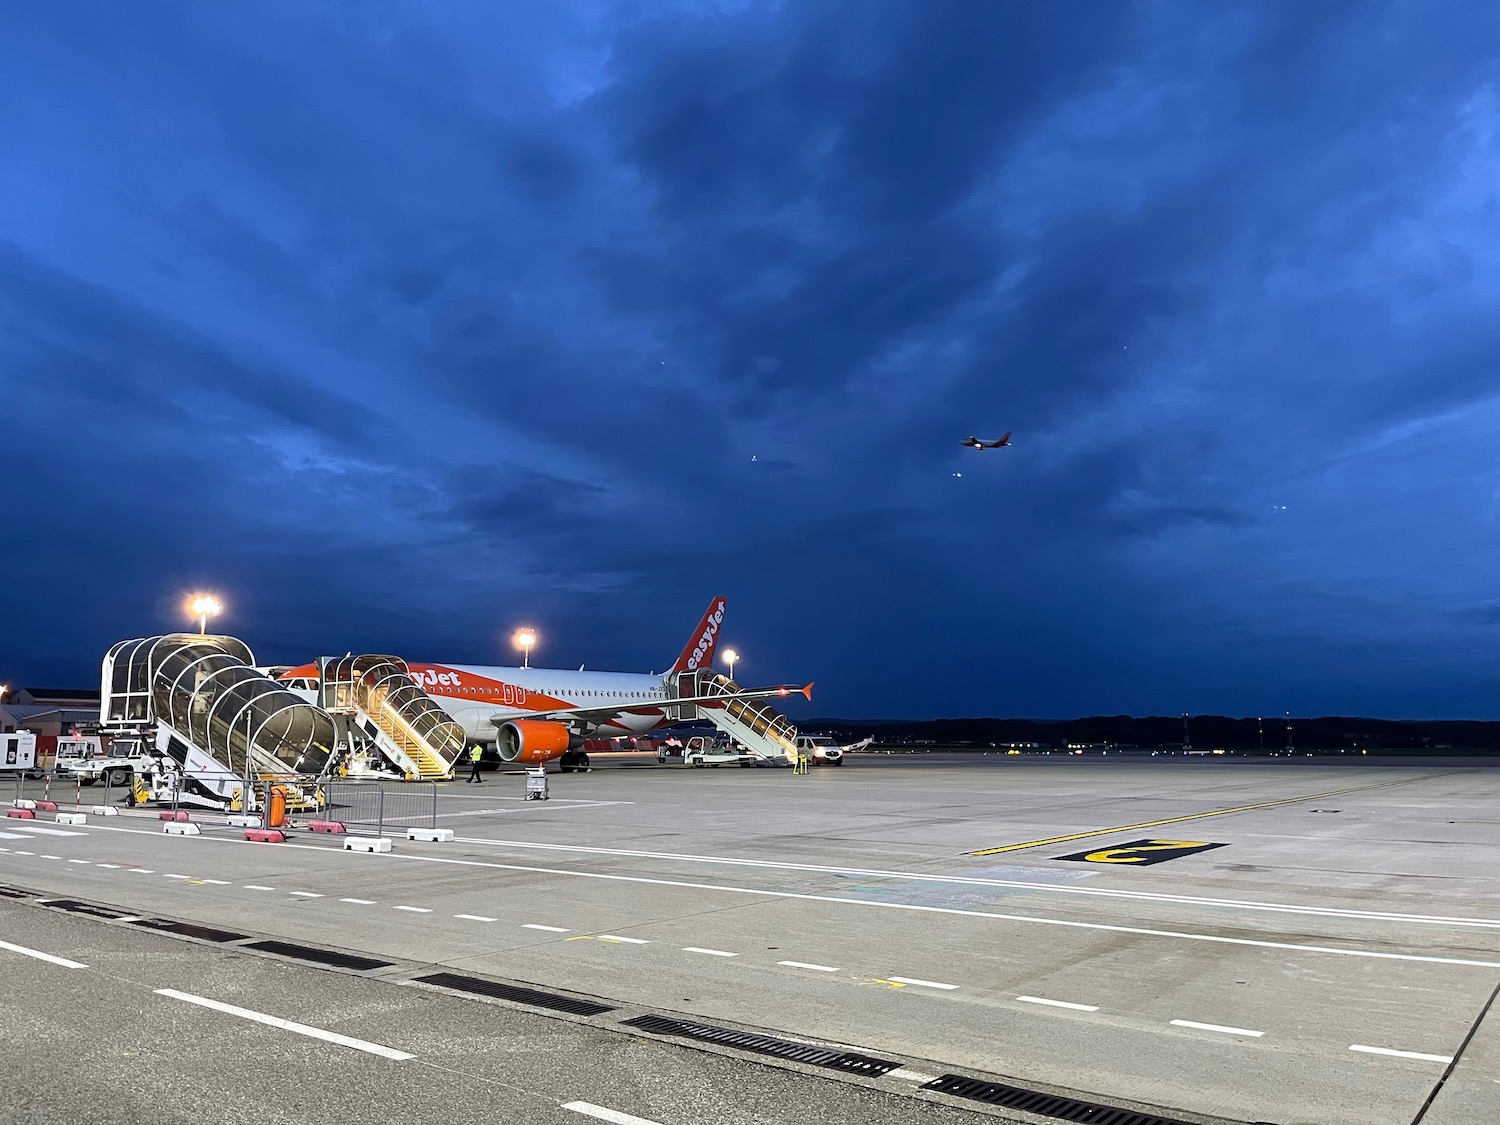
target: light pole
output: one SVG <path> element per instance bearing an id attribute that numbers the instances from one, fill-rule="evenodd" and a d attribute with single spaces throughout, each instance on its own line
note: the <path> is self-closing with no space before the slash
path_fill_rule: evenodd
<path id="1" fill-rule="evenodd" d="M 193 598 L 190 604 L 191 613 L 199 617 L 200 625 L 200 635 L 206 634 L 206 623 L 209 616 L 216 616 L 222 612 L 222 605 L 216 597 L 201 595 Z"/>
<path id="2" fill-rule="evenodd" d="M 732 682 L 734 678 L 734 666 L 740 655 L 733 649 L 727 649 L 724 654 L 724 659 L 728 666 L 729 678 Z"/>
<path id="3" fill-rule="evenodd" d="M 522 628 L 517 630 L 513 637 L 514 644 L 523 650 L 523 667 L 529 668 L 529 652 L 536 642 L 537 636 L 534 630 L 530 628 Z"/>

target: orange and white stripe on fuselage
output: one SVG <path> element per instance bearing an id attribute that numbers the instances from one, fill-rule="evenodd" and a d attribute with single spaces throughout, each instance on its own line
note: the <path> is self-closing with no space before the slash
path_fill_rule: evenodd
<path id="1" fill-rule="evenodd" d="M 646 674 L 410 663 L 413 680 L 463 727 L 468 738 L 484 741 L 494 738 L 497 719 L 524 718 L 528 713 L 569 708 L 603 709 L 615 704 L 619 710 L 609 717 L 594 715 L 585 720 L 588 734 L 606 738 L 638 735 L 667 723 L 663 705 L 669 700 L 660 676 Z"/>

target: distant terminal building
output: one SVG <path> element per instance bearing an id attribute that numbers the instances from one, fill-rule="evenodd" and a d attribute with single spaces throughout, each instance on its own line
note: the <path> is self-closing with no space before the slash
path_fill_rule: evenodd
<path id="1" fill-rule="evenodd" d="M 41 735 L 61 736 L 84 724 L 99 722 L 100 693 L 98 689 L 22 688 L 7 691 L 0 699 L 0 733 L 28 731 Z"/>

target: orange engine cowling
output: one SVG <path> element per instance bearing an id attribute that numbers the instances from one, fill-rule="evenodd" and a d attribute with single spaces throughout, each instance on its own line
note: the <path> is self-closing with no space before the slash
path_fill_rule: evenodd
<path id="1" fill-rule="evenodd" d="M 542 720 L 514 720 L 504 723 L 499 729 L 497 741 L 499 757 L 506 763 L 539 764 L 559 757 L 568 751 L 573 740 L 568 724 Z"/>

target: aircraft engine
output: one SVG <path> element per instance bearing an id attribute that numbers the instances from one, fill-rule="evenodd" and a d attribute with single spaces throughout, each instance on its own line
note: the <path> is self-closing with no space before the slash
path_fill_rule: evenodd
<path id="1" fill-rule="evenodd" d="M 561 756 L 569 750 L 575 741 L 567 724 L 542 720 L 514 720 L 505 723 L 499 728 L 497 742 L 499 756 L 505 763 L 541 764 Z"/>

